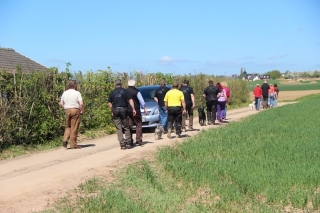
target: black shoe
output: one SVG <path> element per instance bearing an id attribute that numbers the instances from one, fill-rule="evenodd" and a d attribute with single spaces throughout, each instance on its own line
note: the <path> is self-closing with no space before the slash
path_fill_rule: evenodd
<path id="1" fill-rule="evenodd" d="M 127 145 L 126 146 L 127 149 L 131 149 L 133 147 L 129 144 Z"/>
<path id="2" fill-rule="evenodd" d="M 63 147 L 66 148 L 67 148 L 68 141 L 67 143 L 67 141 L 63 141 Z"/>
<path id="3" fill-rule="evenodd" d="M 141 141 L 136 141 L 136 145 L 138 145 L 142 146 L 143 144 L 143 142 Z"/>
<path id="4" fill-rule="evenodd" d="M 181 138 L 181 133 L 178 133 L 177 136 L 179 138 Z"/>
<path id="5" fill-rule="evenodd" d="M 121 146 L 121 150 L 126 150 L 126 146 Z"/>

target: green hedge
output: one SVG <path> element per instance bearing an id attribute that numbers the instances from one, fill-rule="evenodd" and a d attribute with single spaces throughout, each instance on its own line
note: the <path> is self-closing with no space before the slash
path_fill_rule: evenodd
<path id="1" fill-rule="evenodd" d="M 51 140 L 62 137 L 65 123 L 64 112 L 59 105 L 61 94 L 66 90 L 68 81 L 72 79 L 78 81 L 78 89 L 81 93 L 83 97 L 85 106 L 85 113 L 82 117 L 82 122 L 80 128 L 81 132 L 92 129 L 105 128 L 112 124 L 111 114 L 108 107 L 107 100 L 110 91 L 114 89 L 114 79 L 122 79 L 124 88 L 130 77 L 136 79 L 136 86 L 159 84 L 162 79 L 166 80 L 169 85 L 176 81 L 181 82 L 185 79 L 188 79 L 195 92 L 196 106 L 204 106 L 205 102 L 202 97 L 202 92 L 207 85 L 209 80 L 214 80 L 215 84 L 219 81 L 226 81 L 231 91 L 231 97 L 228 105 L 235 106 L 240 105 L 248 101 L 248 90 L 245 82 L 241 80 L 223 79 L 218 79 L 211 75 L 198 74 L 196 75 L 178 75 L 158 73 L 145 74 L 140 72 L 126 73 L 114 73 L 110 68 L 93 72 L 90 71 L 84 74 L 80 71 L 73 74 L 70 73 L 67 66 L 66 71 L 60 72 L 55 68 L 51 68 L 48 72 L 36 72 L 27 74 L 18 69 L 14 75 L 3 70 L 0 75 L 0 93 L 2 97 L 0 104 L 0 151 L 13 145 L 23 145 L 25 146 L 43 144 Z"/>

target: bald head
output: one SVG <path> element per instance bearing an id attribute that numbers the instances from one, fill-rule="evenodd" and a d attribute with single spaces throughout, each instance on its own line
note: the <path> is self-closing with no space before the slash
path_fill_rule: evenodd
<path id="1" fill-rule="evenodd" d="M 134 87 L 136 82 L 134 81 L 136 80 L 131 79 L 129 80 L 128 81 L 128 86 L 133 86 Z"/>

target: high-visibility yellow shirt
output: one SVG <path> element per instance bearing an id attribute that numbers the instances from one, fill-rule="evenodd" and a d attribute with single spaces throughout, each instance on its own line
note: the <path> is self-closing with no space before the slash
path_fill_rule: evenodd
<path id="1" fill-rule="evenodd" d="M 177 89 L 173 89 L 169 91 L 168 91 L 165 96 L 164 100 L 166 103 L 167 101 L 168 107 L 180 106 L 181 108 L 182 104 L 181 106 L 181 101 L 184 100 L 184 96 L 183 92 Z"/>

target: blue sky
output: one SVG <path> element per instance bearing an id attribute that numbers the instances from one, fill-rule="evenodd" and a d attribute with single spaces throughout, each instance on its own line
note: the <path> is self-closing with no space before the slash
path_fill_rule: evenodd
<path id="1" fill-rule="evenodd" d="M 170 0 L 71 0 L 0 0 L 0 46 L 6 48 L 12 48 L 16 51 L 48 67 L 57 67 L 63 71 L 67 62 L 71 63 L 71 71 L 105 70 L 109 65 L 114 72 L 126 72 L 141 71 L 147 73 L 153 73 L 157 72 L 179 74 L 192 74 L 201 73 L 219 75 L 239 74 L 242 66 L 249 73 L 264 73 L 275 69 L 282 72 L 288 71 L 307 71 L 320 70 L 320 0 L 314 0 Z"/>

